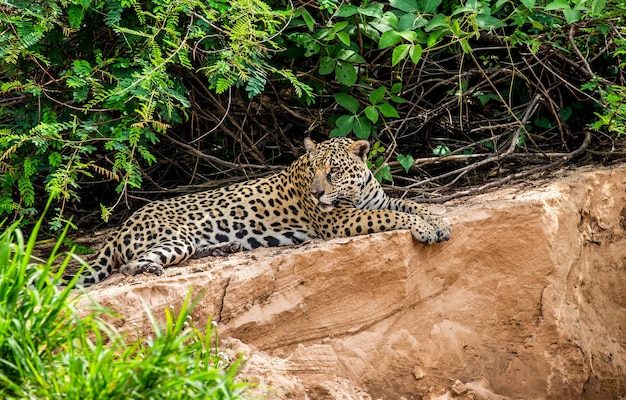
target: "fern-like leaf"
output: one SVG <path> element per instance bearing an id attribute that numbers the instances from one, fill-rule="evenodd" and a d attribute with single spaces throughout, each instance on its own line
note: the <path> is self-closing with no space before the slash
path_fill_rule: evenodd
<path id="1" fill-rule="evenodd" d="M 20 194 L 22 198 L 22 201 L 25 206 L 30 207 L 34 205 L 35 193 L 34 187 L 32 183 L 29 179 L 24 178 L 18 180 L 18 187 Z"/>
<path id="2" fill-rule="evenodd" d="M 121 180 L 120 179 L 119 175 L 110 170 L 97 165 L 93 163 L 90 163 L 89 166 L 91 168 L 99 174 L 108 178 L 109 179 L 119 182 Z"/>

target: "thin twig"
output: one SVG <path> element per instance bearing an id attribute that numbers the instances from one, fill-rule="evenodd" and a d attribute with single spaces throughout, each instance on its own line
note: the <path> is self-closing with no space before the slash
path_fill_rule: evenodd
<path id="1" fill-rule="evenodd" d="M 479 187 L 461 191 L 445 196 L 433 199 L 413 199 L 416 201 L 424 203 L 443 203 L 461 197 L 479 194 L 489 189 L 498 187 L 513 180 L 521 179 L 537 173 L 552 169 L 582 154 L 588 148 L 591 141 L 591 133 L 586 131 L 584 140 L 580 147 L 573 151 L 565 155 L 560 159 L 548 164 L 540 166 L 524 171 L 512 174 L 498 180 L 490 182 Z"/>
<path id="2" fill-rule="evenodd" d="M 501 160 L 503 158 L 514 150 L 517 143 L 517 139 L 522 130 L 525 130 L 525 126 L 531 116 L 535 113 L 540 101 L 541 97 L 537 94 L 529 104 L 518 128 L 510 139 L 510 143 L 507 149 L 502 152 L 498 152 L 493 156 L 466 166 L 462 168 L 420 181 L 406 187 L 408 189 L 451 176 L 470 170 L 475 169 L 483 165 Z"/>
<path id="3" fill-rule="evenodd" d="M 189 142 L 190 144 L 194 144 L 208 135 L 212 133 L 218 129 L 223 123 L 228 116 L 231 107 L 232 99 L 232 90 L 233 89 L 229 88 L 228 93 L 228 101 L 226 109 L 224 112 L 222 117 L 214 127 L 205 133 L 196 138 Z"/>
<path id="4" fill-rule="evenodd" d="M 224 166 L 231 168 L 235 170 L 254 169 L 280 169 L 285 168 L 280 166 L 275 166 L 263 165 L 251 164 L 235 163 L 226 161 L 221 159 L 217 157 L 206 154 L 187 144 L 179 141 L 175 139 L 170 135 L 166 135 L 166 138 L 189 153 L 196 157 L 198 157 L 212 163 Z"/>
<path id="5" fill-rule="evenodd" d="M 594 75 L 592 70 L 586 59 L 582 54 L 577 46 L 573 36 L 575 24 L 571 24 L 568 34 L 568 39 L 574 51 L 579 58 L 580 63 L 582 63 L 582 66 L 587 76 L 585 77 L 590 80 Z M 574 64 L 579 68 L 580 68 L 579 64 Z"/>

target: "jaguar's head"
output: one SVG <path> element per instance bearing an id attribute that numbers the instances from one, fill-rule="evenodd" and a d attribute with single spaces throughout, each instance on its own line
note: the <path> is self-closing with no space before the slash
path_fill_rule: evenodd
<path id="1" fill-rule="evenodd" d="M 309 154 L 311 171 L 309 175 L 311 179 L 310 192 L 312 200 L 323 211 L 331 211 L 342 200 L 356 201 L 360 197 L 362 189 L 368 181 L 368 177 L 371 173 L 366 164 L 367 155 L 371 145 L 365 140 L 354 141 L 347 138 L 333 138 L 318 144 L 314 143 L 310 138 L 304 140 L 305 147 Z"/>

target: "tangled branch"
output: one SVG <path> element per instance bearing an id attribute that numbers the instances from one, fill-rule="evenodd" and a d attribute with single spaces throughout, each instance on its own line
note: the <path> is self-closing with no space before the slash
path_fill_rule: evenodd
<path id="1" fill-rule="evenodd" d="M 535 51 L 529 46 L 494 45 L 488 42 L 481 45 L 474 45 L 474 52 L 467 57 L 434 52 L 427 54 L 419 65 L 403 69 L 403 96 L 407 102 L 396 107 L 402 118 L 386 122 L 376 139 L 387 147 L 389 163 L 398 186 L 389 189 L 403 190 L 406 195 L 420 195 L 430 202 L 441 202 L 461 196 L 477 193 L 536 173 L 553 169 L 584 154 L 592 145 L 594 135 L 586 128 L 592 115 L 590 109 L 574 109 L 595 99 L 578 88 L 589 79 L 592 64 L 583 65 L 552 46 L 543 46 Z M 210 131 L 209 122 L 220 126 L 227 147 L 237 146 L 241 164 L 216 162 L 233 173 L 242 166 L 254 171 L 249 176 L 269 170 L 261 166 L 271 161 L 289 162 L 299 154 L 298 143 L 304 136 L 310 135 L 322 141 L 331 128 L 328 123 L 340 110 L 330 97 L 315 109 L 303 106 L 282 84 L 272 81 L 272 90 L 257 98 L 247 101 L 235 92 L 226 101 L 214 97 L 198 80 L 194 80 L 194 112 L 199 116 L 196 131 Z M 391 86 L 395 71 L 387 65 L 370 62 L 368 76 L 377 77 L 381 85 Z M 394 153 L 411 154 L 416 159 L 408 174 L 404 174 L 401 165 L 390 156 Z M 315 65 L 311 64 L 303 74 L 314 79 Z M 448 150 L 441 155 L 433 156 L 433 152 L 438 146 Z M 575 29 L 568 32 L 570 42 L 574 41 Z M 192 155 L 198 151 L 180 143 Z M 229 104 L 228 110 L 222 107 L 223 102 Z M 580 51 L 572 54 L 580 58 Z M 218 110 L 209 114 L 208 109 Z"/>

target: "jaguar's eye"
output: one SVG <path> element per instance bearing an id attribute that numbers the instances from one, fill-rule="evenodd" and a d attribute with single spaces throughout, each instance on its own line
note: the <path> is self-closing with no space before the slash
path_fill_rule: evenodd
<path id="1" fill-rule="evenodd" d="M 330 175 L 333 175 L 337 173 L 338 171 L 339 173 L 339 168 L 337 167 L 331 167 L 330 171 Z"/>

